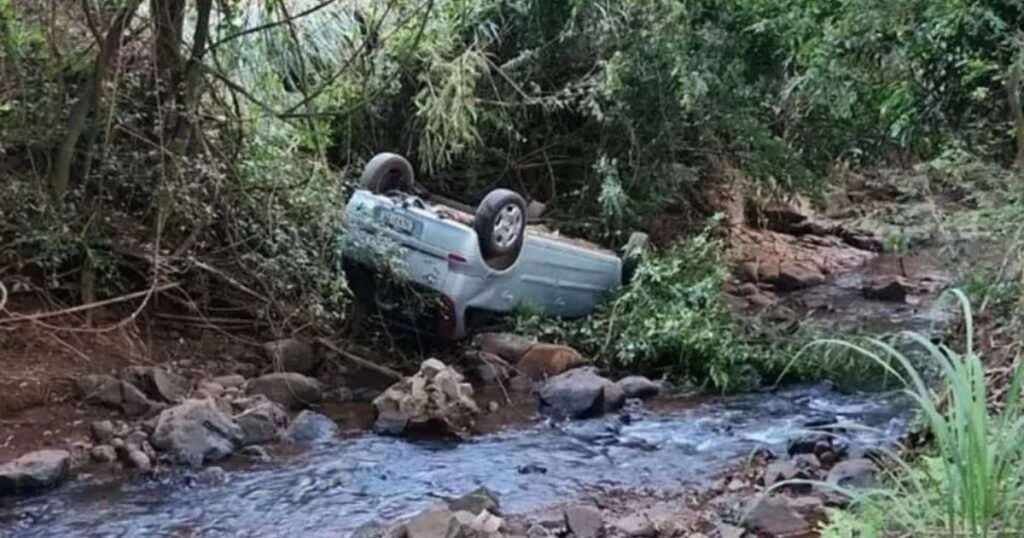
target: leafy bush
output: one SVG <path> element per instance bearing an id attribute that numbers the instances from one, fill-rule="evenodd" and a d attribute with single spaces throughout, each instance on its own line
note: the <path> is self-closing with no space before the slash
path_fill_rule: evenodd
<path id="1" fill-rule="evenodd" d="M 578 320 L 558 320 L 542 316 L 528 310 L 520 312 L 512 321 L 513 330 L 572 345 L 595 360 L 614 369 L 655 372 L 720 390 L 737 390 L 759 385 L 761 375 L 776 371 L 778 353 L 768 346 L 753 343 L 753 330 L 740 321 L 725 303 L 721 290 L 727 267 L 723 246 L 706 231 L 686 239 L 662 253 L 645 252 L 632 283 L 589 318 Z"/>
<path id="2" fill-rule="evenodd" d="M 884 367 L 906 387 L 905 392 L 916 404 L 925 427 L 934 437 L 933 451 L 912 463 L 897 462 L 897 472 L 883 488 L 861 493 L 851 492 L 858 500 L 858 512 L 854 517 L 834 513 L 833 523 L 822 533 L 827 537 L 880 536 L 889 531 L 918 536 L 964 536 L 981 538 L 1019 534 L 1024 528 L 1024 419 L 1021 415 L 1021 385 L 1024 369 L 1015 366 L 998 406 L 991 408 L 993 393 L 987 383 L 985 364 L 974 348 L 972 311 L 966 296 L 957 290 L 956 295 L 962 303 L 966 338 L 962 354 L 917 334 L 907 332 L 904 337 L 919 346 L 929 361 L 939 372 L 941 383 L 938 398 L 910 355 L 880 340 L 864 346 L 835 341 L 825 343 L 854 350 L 870 362 Z"/>

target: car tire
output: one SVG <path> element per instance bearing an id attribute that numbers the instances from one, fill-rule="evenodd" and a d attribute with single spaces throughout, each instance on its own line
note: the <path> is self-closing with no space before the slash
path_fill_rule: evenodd
<path id="1" fill-rule="evenodd" d="M 632 232 L 627 242 L 622 251 L 622 275 L 621 279 L 623 287 L 630 284 L 633 279 L 641 261 L 643 251 L 646 250 L 649 241 L 648 234 L 641 232 Z"/>
<path id="2" fill-rule="evenodd" d="M 415 181 L 413 169 L 409 161 L 400 155 L 392 153 L 380 153 L 373 157 L 365 166 L 360 181 L 360 186 L 376 194 L 380 194 L 395 191 L 409 192 L 413 191 Z"/>
<path id="3" fill-rule="evenodd" d="M 474 226 L 485 261 L 493 268 L 503 269 L 512 265 L 518 257 L 523 245 L 525 235 L 527 218 L 525 201 L 518 193 L 505 189 L 497 189 L 490 192 L 483 200 L 477 208 L 474 220 Z"/>

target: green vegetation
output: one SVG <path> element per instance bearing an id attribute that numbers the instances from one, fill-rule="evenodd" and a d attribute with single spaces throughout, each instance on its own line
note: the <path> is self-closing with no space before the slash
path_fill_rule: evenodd
<path id="1" fill-rule="evenodd" d="M 943 345 L 936 345 L 921 335 L 910 333 L 903 335 L 924 352 L 928 364 L 939 371 L 941 392 L 937 399 L 929 382 L 908 354 L 878 339 L 865 346 L 835 341 L 826 343 L 851 349 L 870 361 L 887 369 L 904 384 L 906 393 L 917 405 L 924 427 L 934 438 L 933 446 L 925 453 L 908 462 L 894 460 L 893 473 L 883 488 L 865 493 L 852 493 L 858 499 L 855 512 L 833 511 L 823 536 L 833 538 L 884 536 L 890 532 L 921 536 L 965 536 L 972 537 L 1007 536 L 1022 532 L 1024 516 L 1024 420 L 1020 417 L 1022 369 L 1014 365 L 1005 386 L 989 387 L 984 359 L 975 351 L 973 314 L 966 296 L 956 292 L 962 303 L 965 332 L 964 351 L 959 353 Z"/>

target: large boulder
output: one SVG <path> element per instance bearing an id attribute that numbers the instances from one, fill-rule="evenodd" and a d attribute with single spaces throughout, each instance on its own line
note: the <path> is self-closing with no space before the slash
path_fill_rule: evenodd
<path id="1" fill-rule="evenodd" d="M 325 415 L 304 409 L 293 419 L 284 436 L 292 442 L 301 443 L 313 443 L 332 439 L 340 432 L 336 423 Z"/>
<path id="2" fill-rule="evenodd" d="M 170 372 L 161 368 L 149 366 L 130 366 L 121 370 L 120 375 L 122 380 L 139 388 L 151 399 L 171 403 L 177 403 L 185 399 L 188 392 L 189 384 L 187 379 L 179 375 Z"/>
<path id="3" fill-rule="evenodd" d="M 29 453 L 0 466 L 0 496 L 29 493 L 49 488 L 57 485 L 67 477 L 70 466 L 71 454 L 63 450 L 42 450 Z"/>
<path id="4" fill-rule="evenodd" d="M 144 415 L 160 410 L 163 406 L 150 400 L 141 390 L 131 383 L 106 375 L 87 375 L 76 379 L 76 387 L 79 397 L 87 403 L 100 405 L 120 410 L 129 416 L 137 416 Z"/>
<path id="5" fill-rule="evenodd" d="M 395 383 L 373 401 L 377 414 L 375 428 L 378 432 L 396 435 L 404 433 L 446 434 L 461 434 L 466 432 L 479 412 L 473 397 L 473 390 L 460 373 L 436 359 L 429 359 L 422 364 L 418 373 Z"/>
<path id="6" fill-rule="evenodd" d="M 540 389 L 540 397 L 543 410 L 558 417 L 573 418 L 584 418 L 598 416 L 623 404 L 625 396 L 621 388 L 613 382 L 597 374 L 593 367 L 584 367 L 571 370 L 548 380 Z"/>
<path id="7" fill-rule="evenodd" d="M 288 409 L 297 410 L 322 401 L 323 397 L 321 385 L 318 381 L 301 374 L 292 372 L 268 374 L 252 380 L 248 387 L 248 393 L 262 395 L 282 405 Z"/>
<path id="8" fill-rule="evenodd" d="M 483 352 L 495 355 L 511 363 L 515 363 L 533 346 L 537 343 L 535 339 L 513 334 L 505 333 L 482 333 L 473 338 L 473 345 Z"/>
<path id="9" fill-rule="evenodd" d="M 285 372 L 293 372 L 305 375 L 314 375 L 320 367 L 323 358 L 316 351 L 312 345 L 307 342 L 291 338 L 268 342 L 263 345 L 263 350 L 267 358 L 272 364 L 276 371 Z"/>
<path id="10" fill-rule="evenodd" d="M 626 398 L 632 398 L 647 399 L 658 395 L 661 390 L 661 386 L 657 383 L 643 376 L 629 376 L 619 380 L 617 383 L 624 393 Z"/>
<path id="11" fill-rule="evenodd" d="M 234 420 L 241 427 L 243 434 L 243 445 L 261 444 L 276 441 L 279 437 L 281 428 L 285 426 L 288 418 L 287 413 L 281 405 L 261 396 L 256 396 L 257 401 L 242 412 L 234 416 Z"/>
<path id="12" fill-rule="evenodd" d="M 242 445 L 245 440 L 245 435 L 241 427 L 233 419 L 218 408 L 211 399 L 191 399 L 165 410 L 158 416 L 151 440 L 155 448 L 170 453 L 179 463 L 184 463 L 196 468 L 203 464 L 219 460 L 229 455 Z"/>
<path id="13" fill-rule="evenodd" d="M 586 363 L 586 359 L 576 350 L 567 346 L 543 343 L 539 343 L 530 347 L 515 364 L 515 369 L 522 374 L 533 380 L 537 381 L 556 376 Z"/>

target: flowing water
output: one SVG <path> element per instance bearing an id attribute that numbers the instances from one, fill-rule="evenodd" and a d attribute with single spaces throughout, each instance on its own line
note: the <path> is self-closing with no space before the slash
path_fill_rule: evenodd
<path id="1" fill-rule="evenodd" d="M 523 512 L 568 500 L 601 486 L 696 484 L 737 463 L 761 446 L 780 450 L 811 423 L 834 420 L 859 423 L 875 430 L 850 429 L 861 443 L 876 444 L 891 440 L 905 428 L 909 413 L 903 400 L 892 394 L 842 394 L 820 385 L 727 397 L 659 403 L 633 423 L 614 417 L 562 424 L 540 424 L 506 430 L 459 443 L 415 442 L 366 434 L 336 438 L 270 463 L 233 469 L 220 480 L 204 480 L 181 474 L 158 481 L 115 481 L 100 485 L 77 481 L 42 496 L 18 500 L 0 500 L 0 536 L 38 537 L 265 536 L 339 537 L 369 523 L 391 521 L 414 513 L 444 497 L 461 495 L 481 485 L 497 491 L 507 512 Z M 892 306 L 862 300 L 858 291 L 865 273 L 855 273 L 787 299 L 787 303 L 803 309 L 805 319 L 882 321 L 889 328 L 935 329 L 947 316 L 929 304 Z M 818 303 L 829 305 L 827 310 L 815 309 Z"/>
<path id="2" fill-rule="evenodd" d="M 498 493 L 507 511 L 525 511 L 578 496 L 596 485 L 667 485 L 697 483 L 764 446 L 780 449 L 810 423 L 826 420 L 856 421 L 879 431 L 856 434 L 871 443 L 890 438 L 905 427 L 905 414 L 894 395 L 841 395 L 822 385 L 708 400 L 683 406 L 665 405 L 628 424 L 615 417 L 557 425 L 547 424 L 494 434 L 459 443 L 413 442 L 367 434 L 337 439 L 312 447 L 289 461 L 228 472 L 223 483 L 204 483 L 179 476 L 160 482 L 116 482 L 103 486 L 74 483 L 47 495 L 7 504 L 0 509 L 0 536 L 148 537 L 153 536 L 269 536 L 338 537 L 372 521 L 388 521 L 414 513 L 444 496 L 457 496 L 483 484 Z"/>

